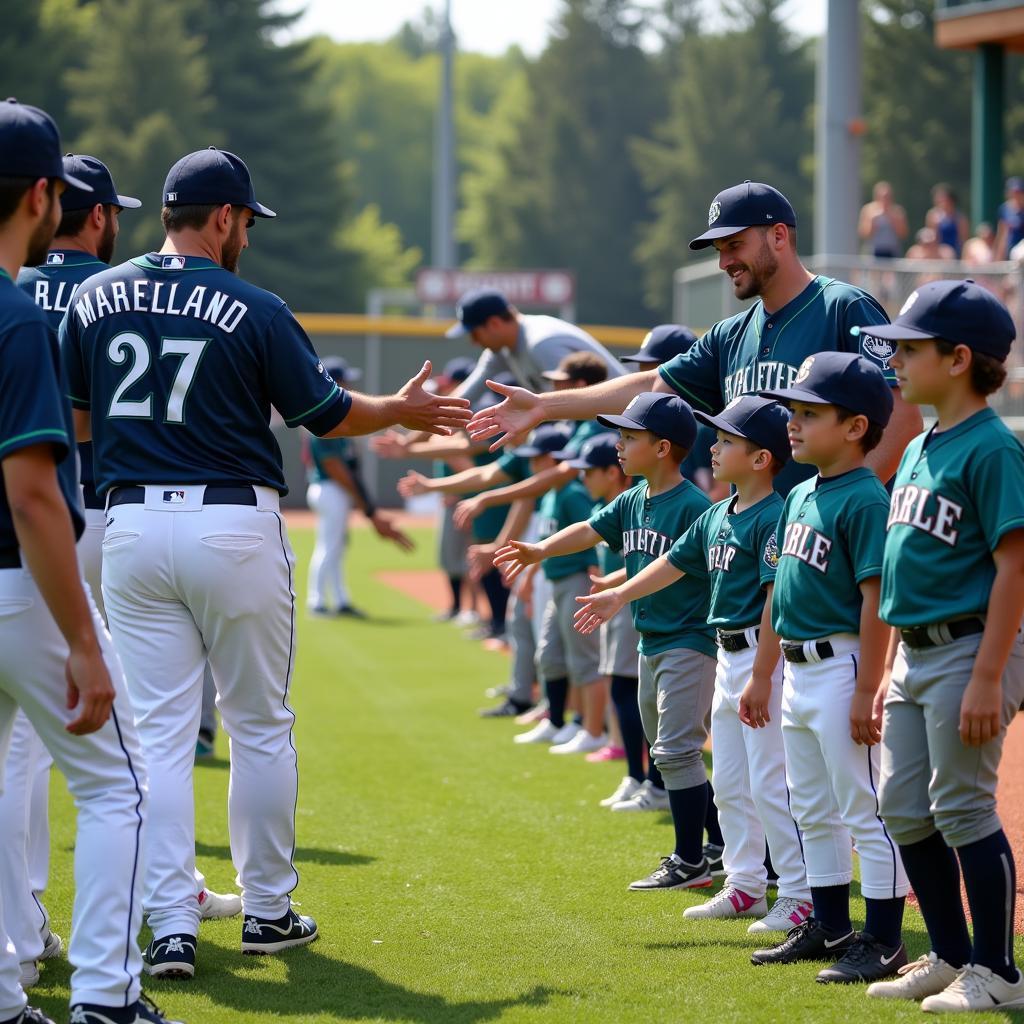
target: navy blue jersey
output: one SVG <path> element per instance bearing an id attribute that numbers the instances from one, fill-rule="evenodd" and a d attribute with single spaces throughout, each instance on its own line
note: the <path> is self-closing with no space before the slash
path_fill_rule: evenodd
<path id="1" fill-rule="evenodd" d="M 150 483 L 261 484 L 286 493 L 280 449 L 269 426 L 272 405 L 290 427 L 303 426 L 322 437 L 347 416 L 352 400 L 325 371 L 305 333 L 281 298 L 242 280 L 207 258 L 150 253 L 98 274 L 79 289 L 61 325 L 61 340 L 72 405 L 91 411 L 97 491 L 102 495 L 113 486 Z"/>
<path id="2" fill-rule="evenodd" d="M 85 528 L 80 506 L 74 454 L 71 410 L 66 396 L 57 341 L 43 314 L 29 298 L 21 292 L 7 274 L 0 270 L 0 461 L 22 448 L 47 443 L 53 448 L 60 487 L 68 506 L 77 538 Z M 0 551 L 11 552 L 18 547 L 2 474 L 0 474 Z"/>
<path id="3" fill-rule="evenodd" d="M 109 266 L 92 254 L 77 250 L 51 249 L 47 255 L 46 262 L 42 266 L 22 268 L 16 282 L 43 312 L 56 337 L 60 323 L 69 306 L 74 291 L 81 282 L 105 269 Z M 95 493 L 91 442 L 80 442 L 78 446 L 80 477 L 86 507 L 101 507 Z"/>

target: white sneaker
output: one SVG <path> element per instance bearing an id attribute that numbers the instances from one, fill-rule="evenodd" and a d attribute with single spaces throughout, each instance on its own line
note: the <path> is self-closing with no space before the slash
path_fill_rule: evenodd
<path id="1" fill-rule="evenodd" d="M 559 745 L 564 744 L 575 737 L 578 732 L 581 731 L 581 726 L 574 721 L 567 721 L 562 727 L 558 728 L 551 741 L 555 745 Z"/>
<path id="2" fill-rule="evenodd" d="M 719 893 L 702 904 L 686 908 L 683 913 L 683 917 L 689 919 L 718 919 L 763 916 L 767 911 L 767 903 L 765 897 L 756 898 L 731 885 L 727 885 Z"/>
<path id="3" fill-rule="evenodd" d="M 603 807 L 611 807 L 615 804 L 630 799 L 640 787 L 641 784 L 631 776 L 625 776 L 620 783 L 616 790 L 608 797 L 599 801 L 599 805 Z"/>
<path id="4" fill-rule="evenodd" d="M 655 788 L 649 780 L 645 780 L 637 789 L 631 798 L 612 805 L 611 810 L 616 811 L 626 811 L 631 812 L 669 810 L 669 799 L 666 790 Z"/>
<path id="5" fill-rule="evenodd" d="M 807 900 L 794 897 L 779 897 L 775 902 L 770 911 L 759 920 L 752 923 L 747 930 L 750 934 L 775 931 L 780 932 L 787 932 L 803 923 L 811 915 L 813 908 L 812 904 Z"/>
<path id="6" fill-rule="evenodd" d="M 601 749 L 606 745 L 607 737 L 603 735 L 599 736 L 594 736 L 581 727 L 571 739 L 564 743 L 551 747 L 549 752 L 553 754 L 566 754 L 589 753 Z"/>
<path id="7" fill-rule="evenodd" d="M 23 990 L 27 990 L 38 984 L 40 980 L 40 970 L 36 961 L 31 960 L 20 963 L 20 984 Z"/>
<path id="8" fill-rule="evenodd" d="M 867 989 L 867 995 L 874 998 L 919 1000 L 941 993 L 957 979 L 961 971 L 936 956 L 934 952 L 929 953 L 899 968 L 896 980 L 873 982 Z"/>
<path id="9" fill-rule="evenodd" d="M 242 901 L 240 896 L 234 893 L 220 894 L 205 888 L 197 896 L 200 906 L 201 920 L 222 919 L 234 917 L 242 912 Z"/>
<path id="10" fill-rule="evenodd" d="M 544 719 L 527 732 L 515 735 L 512 741 L 518 744 L 547 743 L 553 743 L 560 730 L 547 719 Z"/>
<path id="11" fill-rule="evenodd" d="M 44 940 L 44 945 L 43 950 L 38 959 L 41 961 L 47 960 L 59 956 L 63 948 L 63 940 L 59 935 L 51 930 L 48 930 Z"/>
<path id="12" fill-rule="evenodd" d="M 477 625 L 480 621 L 480 616 L 476 611 L 466 610 L 460 612 L 455 618 L 456 625 L 468 627 Z"/>
<path id="13" fill-rule="evenodd" d="M 1014 983 L 1009 982 L 982 965 L 968 964 L 942 992 L 928 996 L 921 1002 L 921 1009 L 927 1012 L 973 1012 L 1024 1007 L 1024 976 L 1018 971 L 1018 980 Z"/>

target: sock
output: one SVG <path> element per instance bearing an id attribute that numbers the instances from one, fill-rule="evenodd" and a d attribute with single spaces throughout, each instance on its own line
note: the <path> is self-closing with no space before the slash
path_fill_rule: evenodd
<path id="1" fill-rule="evenodd" d="M 552 724 L 560 729 L 565 723 L 565 710 L 568 696 L 569 682 L 565 676 L 557 679 L 545 681 L 545 689 L 549 705 L 549 717 Z"/>
<path id="2" fill-rule="evenodd" d="M 648 760 L 648 765 L 647 778 L 655 789 L 665 790 L 665 786 L 663 778 L 651 755 L 650 746 L 645 742 L 645 748 Z"/>
<path id="3" fill-rule="evenodd" d="M 491 609 L 491 632 L 496 635 L 504 632 L 507 605 L 509 597 L 509 592 L 502 580 L 501 575 L 495 568 L 482 576 L 480 581 Z"/>
<path id="4" fill-rule="evenodd" d="M 707 811 L 704 826 L 708 843 L 723 848 L 725 843 L 719 824 L 717 807 L 714 802 L 714 791 L 710 779 L 707 784 L 708 794 Z"/>
<path id="5" fill-rule="evenodd" d="M 884 899 L 865 898 L 866 909 L 865 930 L 885 946 L 893 947 L 900 946 L 905 897 L 899 897 Z"/>
<path id="6" fill-rule="evenodd" d="M 689 865 L 698 865 L 703 857 L 703 832 L 707 811 L 708 787 L 705 783 L 696 786 L 679 790 L 668 790 L 668 795 L 675 833 L 675 854 Z"/>
<path id="7" fill-rule="evenodd" d="M 835 935 L 845 935 L 853 930 L 849 912 L 849 904 L 850 888 L 849 884 L 822 887 L 811 886 L 814 918 L 829 932 Z"/>
<path id="8" fill-rule="evenodd" d="M 961 967 L 971 959 L 971 941 L 960 895 L 960 870 L 956 855 L 946 843 L 941 834 L 937 831 L 923 841 L 900 847 L 901 858 L 927 928 L 932 950 L 940 958 L 955 967 Z"/>
<path id="9" fill-rule="evenodd" d="M 462 577 L 449 575 L 448 580 L 452 595 L 452 611 L 453 615 L 457 615 L 460 611 L 461 603 Z"/>
<path id="10" fill-rule="evenodd" d="M 971 962 L 985 966 L 1008 981 L 1017 982 L 1018 975 L 1013 956 L 1012 941 L 1016 896 L 1016 875 L 1013 853 L 1004 833 L 1001 829 L 988 837 L 957 849 L 971 913 L 974 937 Z"/>
<path id="11" fill-rule="evenodd" d="M 638 678 L 614 675 L 611 679 L 611 698 L 618 720 L 626 754 L 628 774 L 638 782 L 644 781 L 643 760 L 645 740 L 637 700 Z"/>

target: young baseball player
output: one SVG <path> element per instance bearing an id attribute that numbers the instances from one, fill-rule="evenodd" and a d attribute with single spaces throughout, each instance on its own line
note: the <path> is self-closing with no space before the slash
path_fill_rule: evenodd
<path id="1" fill-rule="evenodd" d="M 640 635 L 639 702 L 644 729 L 667 789 L 675 832 L 675 848 L 649 876 L 633 882 L 629 888 L 642 891 L 711 886 L 711 865 L 702 844 L 710 789 L 702 758 L 714 687 L 713 630 L 707 625 L 708 589 L 706 580 L 688 576 L 671 587 L 658 603 L 638 599 L 632 607 L 634 625 Z M 624 492 L 599 512 L 536 545 L 512 543 L 495 557 L 513 576 L 533 561 L 593 548 L 602 540 L 625 557 L 627 575 L 632 576 L 669 550 L 673 542 L 710 506 L 707 498 L 696 486 L 680 477 L 679 469 L 696 437 L 697 425 L 689 405 L 675 396 L 645 392 L 635 397 L 621 416 L 602 416 L 599 421 L 620 431 L 620 460 L 625 474 L 644 476 L 647 482 Z"/>
<path id="2" fill-rule="evenodd" d="M 938 1012 L 981 1011 L 1024 1006 L 1024 981 L 1014 962 L 1012 943 L 1016 882 L 1014 858 L 996 812 L 997 774 L 1005 732 L 1024 696 L 1024 651 L 1020 629 L 1024 605 L 1024 452 L 1014 435 L 989 407 L 986 398 L 1002 385 L 1015 329 L 1009 313 L 989 291 L 968 280 L 926 283 L 911 295 L 892 327 L 869 329 L 883 343 L 897 343 L 891 362 L 906 401 L 934 406 L 938 422 L 908 446 L 894 482 L 885 542 L 880 613 L 899 639 L 882 717 L 880 813 L 897 842 L 929 933 L 931 952 L 909 965 L 899 980 L 871 985 L 869 996 L 923 1000 L 922 1009 Z M 959 894 L 961 871 L 973 920 L 972 943 Z"/>
<path id="3" fill-rule="evenodd" d="M 771 598 L 778 559 L 776 533 L 783 502 L 773 488 L 774 478 L 790 458 L 787 414 L 776 402 L 751 395 L 735 399 L 716 417 L 696 412 L 695 416 L 718 432 L 710 454 L 716 479 L 736 487 L 735 495 L 714 505 L 676 541 L 669 552 L 622 585 L 582 600 L 577 616 L 577 629 L 607 628 L 626 603 L 648 597 L 688 575 L 710 579 L 709 624 L 717 628 L 717 668 L 712 716 L 714 754 L 712 780 L 724 839 L 725 887 L 705 904 L 684 910 L 687 918 L 757 918 L 748 931 L 787 931 L 807 920 L 811 907 L 799 836 L 789 808 L 781 721 L 782 679 L 779 644 L 771 624 Z M 779 880 L 779 897 L 769 914 L 766 901 L 767 875 L 764 855 L 766 834 Z"/>
<path id="4" fill-rule="evenodd" d="M 805 359 L 791 388 L 763 393 L 786 403 L 792 408 L 789 431 L 793 457 L 817 468 L 817 475 L 797 485 L 787 497 L 779 528 L 782 539 L 772 605 L 772 626 L 781 639 L 784 665 L 783 730 L 791 807 L 801 831 L 814 915 L 793 930 L 780 945 L 753 953 L 754 965 L 837 958 L 838 962 L 817 975 L 819 983 L 871 981 L 894 975 L 908 960 L 901 939 L 902 914 L 908 886 L 896 847 L 877 814 L 878 716 L 875 702 L 885 659 L 887 632 L 877 613 L 888 495 L 878 478 L 865 465 L 865 457 L 883 433 L 893 408 L 892 392 L 879 367 L 854 353 L 823 352 Z M 859 855 L 866 908 L 865 931 L 855 932 L 849 917 L 849 892 L 852 873 L 851 835 Z"/>

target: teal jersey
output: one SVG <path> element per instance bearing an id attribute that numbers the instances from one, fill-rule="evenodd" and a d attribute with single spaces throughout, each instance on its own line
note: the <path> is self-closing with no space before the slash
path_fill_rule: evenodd
<path id="1" fill-rule="evenodd" d="M 602 576 L 606 576 L 623 568 L 625 563 L 621 553 L 610 548 L 606 541 L 602 540 L 595 549 L 599 572 Z M 591 516 L 595 515 L 605 507 L 607 503 L 603 501 L 598 501 L 592 506 Z"/>
<path id="2" fill-rule="evenodd" d="M 589 420 L 571 424 L 575 427 L 573 435 L 564 449 L 575 456 L 579 454 L 585 442 L 592 437 L 609 432 L 609 428 L 602 425 L 595 420 Z"/>
<path id="3" fill-rule="evenodd" d="M 578 480 L 572 480 L 563 486 L 546 492 L 540 500 L 539 512 L 538 540 L 545 540 L 566 527 L 588 520 L 594 503 L 583 485 Z M 542 566 L 545 577 L 549 580 L 556 581 L 583 571 L 597 564 L 596 555 L 591 549 L 573 554 L 548 558 L 543 561 Z"/>
<path id="4" fill-rule="evenodd" d="M 822 351 L 857 352 L 880 366 L 893 387 L 896 379 L 887 362 L 894 349 L 888 342 L 853 333 L 853 329 L 889 321 L 878 301 L 857 287 L 817 275 L 799 295 L 773 314 L 767 314 L 760 299 L 741 313 L 717 323 L 687 351 L 659 367 L 660 377 L 695 408 L 717 415 L 733 398 L 746 394 L 792 387 L 803 359 Z M 798 481 L 814 474 L 814 468 L 791 460 L 775 480 L 775 488 L 784 496 Z"/>
<path id="5" fill-rule="evenodd" d="M 499 534 L 505 522 L 509 508 L 509 504 L 503 504 L 486 509 L 472 521 L 471 532 L 474 543 L 491 543 Z M 473 456 L 475 466 L 483 466 L 496 460 L 497 456 L 493 453 L 485 451 Z"/>
<path id="6" fill-rule="evenodd" d="M 312 462 L 308 474 L 308 478 L 311 483 L 316 483 L 331 479 L 324 467 L 325 460 L 336 458 L 345 463 L 352 455 L 350 439 L 344 437 L 332 438 L 323 438 L 312 436 L 310 440 L 310 455 Z"/>
<path id="7" fill-rule="evenodd" d="M 683 572 L 708 577 L 710 582 L 710 605 L 709 624 L 724 630 L 737 630 L 759 625 L 765 605 L 765 587 L 774 582 L 779 559 L 777 530 L 784 503 L 779 494 L 774 493 L 739 513 L 732 512 L 736 502 L 735 495 L 723 500 L 704 513 L 676 542 L 668 553 L 670 563 Z"/>
<path id="8" fill-rule="evenodd" d="M 931 430 L 915 438 L 905 450 L 894 484 L 885 539 L 880 614 L 885 622 L 898 627 L 925 625 L 986 611 L 996 571 L 992 553 L 1006 533 L 1024 527 L 1024 447 L 991 409 L 986 408 L 946 431 Z"/>
<path id="9" fill-rule="evenodd" d="M 862 466 L 833 478 L 816 477 L 798 484 L 787 497 L 779 527 L 780 551 L 772 604 L 773 627 L 782 639 L 797 641 L 816 639 L 837 633 L 859 634 L 862 599 L 858 584 L 869 578 L 881 575 L 886 519 L 888 512 L 888 493 L 872 471 Z"/>
<path id="10" fill-rule="evenodd" d="M 515 455 L 511 452 L 504 452 L 498 457 L 497 462 L 500 469 L 509 478 L 512 483 L 517 483 L 527 479 L 530 475 L 529 460 L 524 457 Z"/>
<path id="11" fill-rule="evenodd" d="M 623 552 L 628 577 L 633 577 L 647 565 L 668 553 L 672 545 L 711 505 L 704 492 L 688 481 L 682 480 L 677 486 L 662 494 L 650 498 L 646 482 L 623 493 L 590 518 L 590 525 L 607 543 L 612 550 Z M 711 656 L 715 655 L 714 631 L 708 624 L 709 587 L 706 576 L 687 575 L 663 590 L 630 603 L 634 625 L 640 636 L 639 653 L 649 656 L 678 648 L 692 649 Z"/>

